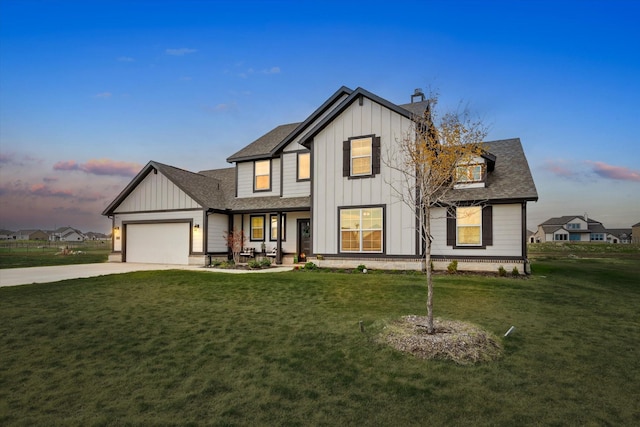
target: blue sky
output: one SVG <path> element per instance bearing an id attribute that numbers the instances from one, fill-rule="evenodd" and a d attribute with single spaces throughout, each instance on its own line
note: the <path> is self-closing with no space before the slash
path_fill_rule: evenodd
<path id="1" fill-rule="evenodd" d="M 539 202 L 529 204 L 529 229 L 552 216 L 587 213 L 608 227 L 628 227 L 640 221 L 640 102 L 640 0 L 598 1 L 301 1 L 56 1 L 0 0 L 0 229 L 47 228 L 69 224 L 85 231 L 109 231 L 109 222 L 99 214 L 149 159 L 194 171 L 230 166 L 224 159 L 277 125 L 301 121 L 342 85 L 364 88 L 395 103 L 407 103 L 415 87 L 439 91 L 441 111 L 455 109 L 462 103 L 491 127 L 487 140 L 521 137 L 539 193 Z"/>

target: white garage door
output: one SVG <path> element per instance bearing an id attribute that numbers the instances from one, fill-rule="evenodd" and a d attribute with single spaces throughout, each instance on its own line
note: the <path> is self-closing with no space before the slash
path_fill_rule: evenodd
<path id="1" fill-rule="evenodd" d="M 188 264 L 190 236 L 190 227 L 189 223 L 154 223 L 150 224 L 129 224 L 126 228 L 126 261 L 131 262 L 164 264 L 180 264 L 184 265 Z"/>

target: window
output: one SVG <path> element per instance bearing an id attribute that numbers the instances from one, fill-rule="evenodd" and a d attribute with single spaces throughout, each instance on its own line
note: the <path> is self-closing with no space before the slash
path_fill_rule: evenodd
<path id="1" fill-rule="evenodd" d="M 372 139 L 370 138 L 360 138 L 351 140 L 351 176 L 368 175 L 372 175 Z"/>
<path id="2" fill-rule="evenodd" d="M 580 241 L 581 239 L 581 235 L 576 233 L 570 233 L 569 238 L 570 241 Z"/>
<path id="3" fill-rule="evenodd" d="M 459 207 L 456 211 L 456 219 L 457 235 L 456 244 L 459 246 L 469 245 L 470 246 L 480 246 L 482 243 L 482 208 L 479 206 L 473 206 L 471 207 Z"/>
<path id="4" fill-rule="evenodd" d="M 340 209 L 340 252 L 375 253 L 383 253 L 383 207 L 377 207 L 375 208 L 350 208 Z"/>
<path id="5" fill-rule="evenodd" d="M 464 183 L 481 182 L 483 179 L 483 165 L 479 164 L 474 164 L 470 165 L 457 166 L 455 172 L 456 182 L 460 183 Z"/>
<path id="6" fill-rule="evenodd" d="M 264 241 L 264 227 L 265 217 L 261 215 L 259 216 L 250 216 L 250 241 Z"/>
<path id="7" fill-rule="evenodd" d="M 343 141 L 343 176 L 352 179 L 372 177 L 380 173 L 380 138 L 373 135 L 362 136 L 349 138 L 347 141 Z"/>
<path id="8" fill-rule="evenodd" d="M 270 190 L 271 186 L 271 160 L 262 160 L 254 162 L 254 191 L 265 191 Z"/>
<path id="9" fill-rule="evenodd" d="M 580 229 L 580 223 L 568 223 L 567 225 L 567 229 Z"/>
<path id="10" fill-rule="evenodd" d="M 277 228 L 278 226 L 277 215 L 270 215 L 270 222 L 271 226 L 270 231 L 270 241 L 277 241 Z M 281 228 L 281 241 L 286 241 L 286 217 L 284 213 L 281 216 L 282 221 Z"/>
<path id="11" fill-rule="evenodd" d="M 484 249 L 488 246 L 493 246 L 493 205 L 483 206 L 452 207 L 448 209 L 446 224 L 446 230 L 447 246 L 451 246 L 455 249 Z"/>
<path id="12" fill-rule="evenodd" d="M 559 241 L 566 241 L 568 236 L 567 234 L 554 234 L 554 240 Z"/>
<path id="13" fill-rule="evenodd" d="M 591 233 L 590 239 L 593 241 L 603 241 L 604 239 L 604 234 L 602 233 Z"/>
<path id="14" fill-rule="evenodd" d="M 310 180 L 310 153 L 298 153 L 297 160 L 297 180 L 299 181 Z"/>

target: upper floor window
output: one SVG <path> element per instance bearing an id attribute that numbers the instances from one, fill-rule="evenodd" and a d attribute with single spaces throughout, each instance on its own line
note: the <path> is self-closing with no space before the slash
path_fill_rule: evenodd
<path id="1" fill-rule="evenodd" d="M 347 141 L 343 141 L 343 176 L 351 178 L 361 178 L 372 177 L 380 173 L 380 137 L 372 135 L 361 136 L 349 138 Z"/>
<path id="2" fill-rule="evenodd" d="M 481 182 L 483 179 L 483 164 L 471 164 L 469 165 L 465 165 L 457 166 L 455 172 L 456 183 L 468 183 Z"/>
<path id="3" fill-rule="evenodd" d="M 580 229 L 580 223 L 568 223 L 567 225 L 567 229 Z"/>
<path id="4" fill-rule="evenodd" d="M 297 158 L 297 181 L 309 180 L 311 176 L 310 173 L 310 153 L 298 153 Z"/>
<path id="5" fill-rule="evenodd" d="M 372 175 L 372 138 L 368 137 L 368 138 L 351 139 L 351 176 L 368 175 Z"/>
<path id="6" fill-rule="evenodd" d="M 254 163 L 254 191 L 266 191 L 271 189 L 271 160 L 261 160 Z"/>

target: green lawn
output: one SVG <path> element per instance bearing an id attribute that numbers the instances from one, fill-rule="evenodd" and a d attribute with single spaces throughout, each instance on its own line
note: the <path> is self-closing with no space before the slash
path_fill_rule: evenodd
<path id="1" fill-rule="evenodd" d="M 239 275 L 179 271 L 145 272 L 0 289 L 0 425 L 387 425 L 640 425 L 638 398 L 640 394 L 640 259 L 546 258 L 533 264 L 534 277 L 527 279 L 469 276 L 436 276 L 436 316 L 473 322 L 501 337 L 512 324 L 517 330 L 502 342 L 506 352 L 499 362 L 462 367 L 449 362 L 423 361 L 374 343 L 374 337 L 386 320 L 407 314 L 423 314 L 426 291 L 422 276 L 410 275 L 297 272 L 275 274 Z M 363 320 L 365 333 L 360 332 L 358 321 Z"/>
<path id="2" fill-rule="evenodd" d="M 70 242 L 71 243 L 59 242 L 25 241 L 6 241 L 0 243 L 0 269 L 7 268 L 18 268 L 40 266 L 50 266 L 106 262 L 111 248 L 110 242 L 104 241 Z M 61 250 L 64 246 L 69 248 L 69 254 L 63 255 Z"/>

